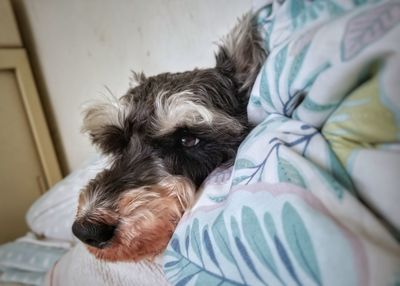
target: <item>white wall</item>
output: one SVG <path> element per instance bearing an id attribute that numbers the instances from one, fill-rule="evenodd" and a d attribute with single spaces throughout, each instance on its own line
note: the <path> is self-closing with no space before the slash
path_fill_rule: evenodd
<path id="1" fill-rule="evenodd" d="M 94 151 L 85 135 L 80 133 L 82 105 L 89 100 L 98 98 L 107 93 L 106 86 L 118 97 L 127 90 L 129 84 L 130 70 L 143 71 L 149 75 L 169 71 L 181 71 L 198 67 L 206 67 L 214 64 L 213 53 L 216 47 L 213 43 L 226 33 L 234 25 L 236 18 L 251 8 L 251 0 L 193 0 L 189 1 L 177 0 L 115 0 L 20 0 L 20 5 L 24 6 L 26 22 L 31 32 L 32 47 L 37 59 L 37 67 L 40 71 L 45 85 L 47 103 L 52 111 L 59 140 L 56 140 L 63 154 L 65 170 L 70 171 L 76 168 Z"/>

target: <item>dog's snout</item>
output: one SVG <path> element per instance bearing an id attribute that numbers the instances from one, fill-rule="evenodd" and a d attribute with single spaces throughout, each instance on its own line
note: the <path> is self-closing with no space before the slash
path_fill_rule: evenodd
<path id="1" fill-rule="evenodd" d="M 84 222 L 75 221 L 72 227 L 72 231 L 74 235 L 84 243 L 97 248 L 102 248 L 106 246 L 108 242 L 112 239 L 116 226 L 102 223 L 98 223 Z"/>

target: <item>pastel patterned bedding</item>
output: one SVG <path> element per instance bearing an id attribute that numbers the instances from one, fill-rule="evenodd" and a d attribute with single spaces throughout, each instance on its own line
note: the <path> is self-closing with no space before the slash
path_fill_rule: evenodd
<path id="1" fill-rule="evenodd" d="M 259 11 L 258 20 L 265 47 L 271 53 L 260 72 L 252 92 L 248 108 L 249 118 L 256 126 L 240 147 L 234 166 L 229 169 L 218 169 L 208 179 L 193 209 L 183 217 L 164 255 L 164 272 L 173 285 L 400 285 L 400 136 L 400 1 L 287 0 L 268 3 Z"/>

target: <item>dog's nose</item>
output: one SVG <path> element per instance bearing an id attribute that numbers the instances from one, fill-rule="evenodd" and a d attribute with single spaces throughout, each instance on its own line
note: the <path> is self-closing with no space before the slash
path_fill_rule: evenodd
<path id="1" fill-rule="evenodd" d="M 101 223 L 81 222 L 75 221 L 72 227 L 72 231 L 75 236 L 79 239 L 86 244 L 90 245 L 97 248 L 102 248 L 106 246 L 108 241 L 113 237 L 116 226 Z"/>

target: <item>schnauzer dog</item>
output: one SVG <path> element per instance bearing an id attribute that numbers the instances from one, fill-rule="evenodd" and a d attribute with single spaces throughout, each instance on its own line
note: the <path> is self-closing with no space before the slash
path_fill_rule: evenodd
<path id="1" fill-rule="evenodd" d="M 72 228 L 74 234 L 87 245 L 88 250 L 100 259 L 114 261 L 150 259 L 161 253 L 165 248 L 179 220 L 184 212 L 193 203 L 195 191 L 213 170 L 222 164 L 232 163 L 239 145 L 251 129 L 247 120 L 246 108 L 250 91 L 259 70 L 266 57 L 266 53 L 263 49 L 253 15 L 249 13 L 242 17 L 232 31 L 222 40 L 216 55 L 216 64 L 214 68 L 200 69 L 179 73 L 166 73 L 146 78 L 143 73 L 133 75 L 137 85 L 128 90 L 120 99 L 91 106 L 85 112 L 83 130 L 89 134 L 92 142 L 104 154 L 110 158 L 110 166 L 96 176 L 81 192 L 75 221 Z"/>

